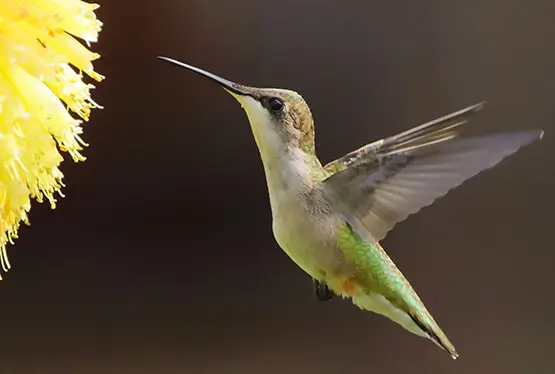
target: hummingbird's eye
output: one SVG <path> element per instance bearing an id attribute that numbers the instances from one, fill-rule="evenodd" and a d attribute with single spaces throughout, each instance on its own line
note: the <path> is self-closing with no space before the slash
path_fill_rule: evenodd
<path id="1" fill-rule="evenodd" d="M 272 98 L 268 98 L 266 101 L 267 108 L 275 112 L 279 112 L 283 109 L 284 105 L 283 101 L 281 99 L 274 97 Z"/>

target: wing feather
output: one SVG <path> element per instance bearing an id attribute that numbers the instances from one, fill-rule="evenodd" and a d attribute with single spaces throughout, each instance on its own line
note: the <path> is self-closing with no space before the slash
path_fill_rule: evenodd
<path id="1" fill-rule="evenodd" d="M 322 182 L 323 186 L 333 195 L 343 210 L 355 215 L 357 219 L 370 233 L 373 239 L 378 241 L 382 240 L 395 225 L 434 201 L 473 176 L 496 165 L 504 158 L 514 153 L 522 147 L 542 137 L 544 131 L 538 130 L 496 134 L 469 138 L 456 138 L 453 128 L 461 122 L 461 113 L 465 113 L 463 117 L 476 110 L 476 107 L 470 107 L 453 115 L 416 128 L 384 140 L 372 150 L 362 151 L 350 158 L 344 158 L 343 164 L 337 172 Z"/>
<path id="2" fill-rule="evenodd" d="M 451 139 L 457 135 L 458 128 L 467 122 L 473 114 L 482 109 L 486 102 L 482 102 L 449 114 L 390 137 L 373 142 L 347 154 L 344 156 L 325 165 L 324 168 L 328 173 L 334 173 L 356 165 L 360 163 L 366 163 L 375 160 L 383 154 L 398 151 L 406 150 L 440 142 Z"/>

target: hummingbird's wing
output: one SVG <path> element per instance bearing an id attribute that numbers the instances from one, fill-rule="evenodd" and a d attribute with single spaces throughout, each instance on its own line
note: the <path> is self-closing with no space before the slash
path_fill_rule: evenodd
<path id="1" fill-rule="evenodd" d="M 344 170 L 349 167 L 362 163 L 366 163 L 375 160 L 385 153 L 396 149 L 400 150 L 420 145 L 426 145 L 431 143 L 435 143 L 455 137 L 459 127 L 467 122 L 474 113 L 483 108 L 486 102 L 482 102 L 426 123 L 390 137 L 382 139 L 366 145 L 339 158 L 325 165 L 324 169 L 331 174 Z"/>
<path id="2" fill-rule="evenodd" d="M 355 215 L 357 219 L 369 232 L 374 240 L 381 241 L 394 226 L 422 208 L 431 204 L 437 199 L 476 174 L 497 164 L 505 157 L 515 152 L 521 147 L 530 143 L 544 135 L 542 130 L 505 133 L 469 138 L 456 138 L 455 128 L 477 107 L 472 107 L 444 118 L 440 123 L 436 121 L 426 128 L 421 126 L 398 135 L 378 141 L 374 150 L 354 156 L 353 161 L 322 182 L 322 186 L 333 195 L 339 209 L 348 210 L 348 215 Z"/>

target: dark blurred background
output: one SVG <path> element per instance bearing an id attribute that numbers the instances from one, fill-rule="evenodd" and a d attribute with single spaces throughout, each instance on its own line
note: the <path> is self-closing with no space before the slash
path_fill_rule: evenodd
<path id="1" fill-rule="evenodd" d="M 237 373 L 242 374 L 422 373 L 555 374 L 554 271 L 554 174 L 555 4 L 552 0 L 382 1 L 294 0 L 177 1 L 179 0 L 102 2 L 98 15 L 105 24 L 100 41 L 92 47 L 103 55 L 94 67 L 108 78 L 94 91 L 94 98 L 104 106 L 85 127 L 87 163 L 64 162 L 66 197 L 53 212 L 44 204 L 35 204 L 31 214 L 32 228 L 22 228 L 20 239 L 9 250 L 13 268 L 0 284 L 1 374 Z M 232 97 L 213 84 L 155 58 L 161 54 L 186 61 L 245 84 L 291 88 L 303 94 L 316 116 L 318 154 L 325 163 L 369 141 L 390 135 L 484 99 L 490 103 L 472 124 L 480 132 L 543 128 L 547 137 L 475 178 L 400 225 L 383 243 L 462 355 L 456 362 L 429 341 L 412 335 L 387 319 L 355 308 L 350 301 L 316 302 L 310 279 L 279 249 L 272 235 L 270 210 L 262 167 L 244 112 Z"/>

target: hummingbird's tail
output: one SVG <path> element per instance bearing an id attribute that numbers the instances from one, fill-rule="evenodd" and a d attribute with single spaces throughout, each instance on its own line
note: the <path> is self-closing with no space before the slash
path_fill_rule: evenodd
<path id="1" fill-rule="evenodd" d="M 360 292 L 352 296 L 353 302 L 361 308 L 384 316 L 399 324 L 413 334 L 423 337 L 428 338 L 438 346 L 445 351 L 454 359 L 458 358 L 458 354 L 454 346 L 443 332 L 414 291 L 413 291 L 409 301 L 410 306 L 407 306 L 408 311 L 395 305 L 382 295 L 371 292 L 370 293 Z"/>
<path id="2" fill-rule="evenodd" d="M 443 331 L 442 331 L 429 313 L 430 312 L 425 311 L 424 313 L 412 313 L 408 315 L 412 320 L 419 328 L 423 332 L 424 332 L 429 339 L 442 349 L 446 351 L 453 359 L 457 359 L 459 355 L 458 354 L 454 346 L 447 337 Z"/>

